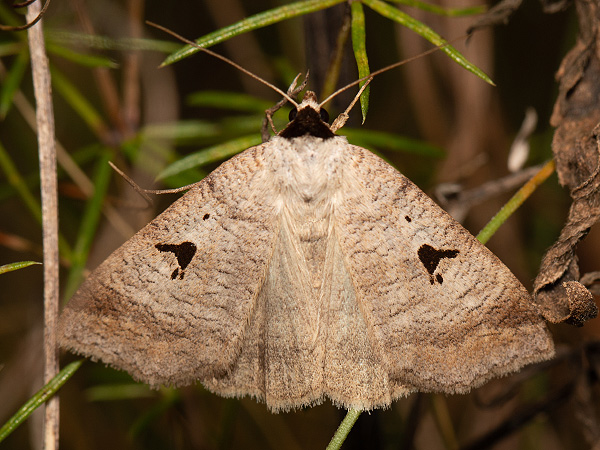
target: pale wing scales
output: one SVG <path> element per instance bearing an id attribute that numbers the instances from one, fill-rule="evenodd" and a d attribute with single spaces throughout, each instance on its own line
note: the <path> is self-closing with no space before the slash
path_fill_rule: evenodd
<path id="1" fill-rule="evenodd" d="M 267 144 L 248 150 L 222 165 L 117 250 L 91 274 L 65 308 L 60 320 L 58 336 L 61 346 L 130 372 L 135 378 L 153 385 L 164 384 L 180 385 L 227 372 L 232 366 L 239 353 L 247 324 L 265 277 L 279 225 L 268 164 L 277 164 L 278 156 L 270 151 Z"/>
<path id="2" fill-rule="evenodd" d="M 415 390 L 390 378 L 386 362 L 381 352 L 372 345 L 364 316 L 357 302 L 356 293 L 343 254 L 339 246 L 337 235 L 333 234 L 330 240 L 331 254 L 325 267 L 330 269 L 323 307 L 324 319 L 322 323 L 322 339 L 325 343 L 325 353 L 324 379 L 326 395 L 335 403 L 349 409 L 369 410 L 390 405 L 393 400 L 407 395 Z"/>
<path id="3" fill-rule="evenodd" d="M 343 198 L 336 207 L 336 222 L 341 247 L 373 345 L 385 357 L 390 377 L 422 390 L 448 392 L 465 392 L 495 376 L 504 375 L 532 362 L 548 359 L 553 355 L 553 344 L 542 318 L 534 310 L 527 291 L 507 268 L 485 247 L 405 177 L 375 155 L 360 147 L 348 146 L 343 179 Z"/>
<path id="4" fill-rule="evenodd" d="M 290 228 L 289 218 L 284 215 L 268 271 L 247 330 L 241 353 L 230 373 L 210 380 L 201 380 L 211 391 L 227 396 L 252 395 L 266 402 L 271 411 L 287 410 L 320 402 L 323 398 L 323 352 L 322 343 L 317 338 L 318 331 L 319 313 L 305 259 L 298 238 Z"/>
<path id="5" fill-rule="evenodd" d="M 264 291 L 261 295 L 266 305 L 266 317 L 265 330 L 266 334 L 265 361 L 266 382 L 265 386 L 267 403 L 271 409 L 285 410 L 321 401 L 323 348 L 318 338 L 319 305 L 311 285 L 311 280 L 302 248 L 289 220 L 285 217 L 282 221 L 281 234 L 277 251 L 273 257 Z"/>

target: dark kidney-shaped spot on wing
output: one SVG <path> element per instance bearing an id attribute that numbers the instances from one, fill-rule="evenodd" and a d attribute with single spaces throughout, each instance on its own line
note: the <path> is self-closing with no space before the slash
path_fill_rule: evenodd
<path id="1" fill-rule="evenodd" d="M 434 274 L 442 258 L 455 258 L 459 251 L 457 250 L 439 250 L 427 244 L 423 244 L 418 251 L 418 255 L 420 260 L 429 274 L 431 284 L 435 284 L 436 280 L 439 284 L 443 284 L 443 277 L 438 273 L 434 278 Z"/>
<path id="2" fill-rule="evenodd" d="M 197 248 L 195 244 L 191 242 L 184 242 L 180 244 L 165 244 L 161 243 L 154 245 L 160 252 L 170 252 L 174 254 L 180 267 L 175 269 L 171 275 L 171 279 L 176 279 L 179 275 L 179 279 L 183 279 L 184 275 L 184 271 L 195 255 Z"/>

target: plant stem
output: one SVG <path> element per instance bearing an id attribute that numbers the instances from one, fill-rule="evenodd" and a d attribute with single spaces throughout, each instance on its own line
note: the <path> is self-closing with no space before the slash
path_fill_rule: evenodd
<path id="1" fill-rule="evenodd" d="M 554 172 L 555 168 L 554 160 L 550 160 L 524 185 L 516 193 L 488 223 L 480 232 L 476 237 L 481 243 L 485 244 L 497 230 L 521 205 L 537 188 L 541 184 Z"/>
<path id="2" fill-rule="evenodd" d="M 350 409 L 341 423 L 335 433 L 326 449 L 327 450 L 339 450 L 362 411 L 353 409 Z"/>
<path id="3" fill-rule="evenodd" d="M 57 375 L 48 383 L 27 401 L 0 429 L 0 443 L 15 430 L 20 425 L 41 405 L 53 396 L 76 371 L 85 361 L 85 359 L 80 359 L 69 364 Z"/>
<path id="4" fill-rule="evenodd" d="M 41 20 L 28 30 L 28 34 L 36 107 L 40 169 L 42 210 L 44 282 L 44 382 L 49 383 L 58 372 L 59 367 L 56 340 L 56 330 L 59 308 L 59 289 L 58 280 L 59 272 L 58 231 L 58 209 L 56 163 L 56 154 L 54 134 L 54 119 L 52 103 L 50 76 L 44 41 L 42 22 Z M 58 448 L 59 410 L 58 397 L 53 397 L 45 406 L 45 417 L 43 435 L 43 450 L 54 450 Z M 41 6 L 38 0 L 27 6 L 27 22 L 33 21 L 40 14 Z"/>

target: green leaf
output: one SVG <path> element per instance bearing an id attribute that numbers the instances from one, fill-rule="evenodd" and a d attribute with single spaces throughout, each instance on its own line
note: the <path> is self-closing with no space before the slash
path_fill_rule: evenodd
<path id="1" fill-rule="evenodd" d="M 76 45 L 92 49 L 126 51 L 156 51 L 166 53 L 170 53 L 174 52 L 182 46 L 171 41 L 157 40 L 142 38 L 120 38 L 116 39 L 111 37 L 66 31 L 48 30 L 45 34 L 51 42 L 66 45 Z"/>
<path id="2" fill-rule="evenodd" d="M 494 85 L 493 81 L 480 69 L 468 61 L 465 57 L 434 31 L 423 23 L 394 7 L 380 0 L 362 0 L 363 3 L 383 16 L 397 22 L 415 32 L 423 37 L 433 44 L 437 46 L 452 59 L 464 68 L 478 76 L 490 84 Z"/>
<path id="3" fill-rule="evenodd" d="M 511 198 L 485 226 L 476 237 L 481 243 L 485 244 L 493 235 L 498 229 L 529 197 L 555 170 L 555 160 L 550 160 L 542 167 L 538 173 L 534 176 L 514 194 Z"/>
<path id="4" fill-rule="evenodd" d="M 157 396 L 157 391 L 150 389 L 148 385 L 137 383 L 127 383 L 119 384 L 113 383 L 111 384 L 105 384 L 92 387 L 86 390 L 85 394 L 87 401 L 110 401 L 130 399 L 149 398 L 153 398 Z"/>
<path id="5" fill-rule="evenodd" d="M 425 11 L 444 16 L 453 17 L 457 17 L 475 15 L 483 13 L 487 10 L 487 5 L 482 5 L 463 8 L 444 8 L 437 5 L 416 0 L 386 0 L 389 2 L 401 4 L 408 6 L 417 8 Z"/>
<path id="6" fill-rule="evenodd" d="M 201 138 L 216 136 L 220 131 L 218 125 L 206 121 L 198 120 L 180 120 L 182 121 L 163 123 L 149 124 L 142 129 L 141 136 L 145 139 L 174 139 L 178 141 L 192 141 Z"/>
<path id="7" fill-rule="evenodd" d="M 22 423 L 41 405 L 51 398 L 64 384 L 79 368 L 85 360 L 81 359 L 70 364 L 63 369 L 17 411 L 0 429 L 0 443 L 8 436 Z"/>
<path id="8" fill-rule="evenodd" d="M 0 57 L 9 56 L 16 55 L 14 54 L 19 54 L 22 50 L 27 48 L 26 42 L 2 42 L 0 45 Z"/>
<path id="9" fill-rule="evenodd" d="M 156 141 L 161 139 L 174 140 L 179 144 L 186 144 L 186 145 L 202 143 L 202 145 L 213 143 L 215 138 L 219 138 L 222 142 L 225 136 L 228 136 L 253 133 L 260 128 L 264 117 L 264 110 L 259 114 L 239 116 L 227 116 L 215 123 L 201 120 L 188 120 L 175 122 L 151 124 L 144 127 L 140 135 L 145 141 L 151 140 Z"/>
<path id="10" fill-rule="evenodd" d="M 344 128 L 343 133 L 348 139 L 350 143 L 367 148 L 371 148 L 376 147 L 390 150 L 406 152 L 424 156 L 437 157 L 442 157 L 446 154 L 443 150 L 426 142 L 401 136 L 395 134 L 371 130 Z"/>
<path id="11" fill-rule="evenodd" d="M 350 15 L 345 15 L 343 21 L 337 34 L 335 46 L 331 51 L 330 62 L 324 78 L 320 93 L 320 98 L 325 99 L 327 98 L 336 91 L 337 84 L 340 78 L 345 53 L 346 45 L 352 29 L 352 20 Z"/>
<path id="12" fill-rule="evenodd" d="M 252 16 L 199 38 L 194 42 L 201 47 L 208 47 L 212 46 L 236 36 L 252 30 L 257 29 L 288 19 L 324 9 L 343 2 L 347 0 L 305 0 L 281 6 Z M 190 45 L 186 45 L 181 49 L 167 57 L 162 65 L 168 65 L 194 54 L 200 50 Z"/>
<path id="13" fill-rule="evenodd" d="M 219 123 L 223 133 L 228 135 L 235 134 L 239 136 L 241 134 L 250 134 L 261 128 L 265 116 L 264 111 L 259 115 L 258 114 L 245 116 L 234 116 L 224 117 Z M 286 125 L 288 121 L 283 122 L 274 117 L 274 122 L 276 126 Z"/>
<path id="14" fill-rule="evenodd" d="M 103 130 L 107 127 L 101 115 L 74 84 L 57 69 L 51 66 L 51 73 L 53 86 L 64 98 L 67 102 L 78 114 L 81 118 L 98 137 L 104 134 Z"/>
<path id="15" fill-rule="evenodd" d="M 365 20 L 363 7 L 360 2 L 351 2 L 351 12 L 352 20 L 351 24 L 352 36 L 352 42 L 354 54 L 357 63 L 359 78 L 364 78 L 370 74 L 368 59 L 366 49 L 366 39 Z M 368 111 L 369 101 L 369 95 L 370 87 L 367 87 L 363 92 L 360 99 L 362 116 L 362 124 L 366 120 L 366 116 Z M 367 80 L 360 82 L 359 86 L 362 87 Z"/>
<path id="16" fill-rule="evenodd" d="M 222 91 L 201 91 L 190 94 L 187 98 L 186 103 L 193 106 L 211 107 L 230 110 L 259 113 L 263 113 L 272 106 L 272 103 L 246 94 Z"/>
<path id="17" fill-rule="evenodd" d="M 0 169 L 4 172 L 9 183 L 18 193 L 26 207 L 39 224 L 41 225 L 42 219 L 41 206 L 39 202 L 30 191 L 27 184 L 19 172 L 4 146 L 0 142 Z M 69 259 L 71 254 L 71 250 L 63 235 L 59 233 L 59 249 L 62 257 Z"/>
<path id="18" fill-rule="evenodd" d="M 42 219 L 41 206 L 39 202 L 31 192 L 25 181 L 15 165 L 5 147 L 0 142 L 0 168 L 4 173 L 9 183 L 17 192 L 23 202 L 36 221 L 41 224 Z"/>
<path id="19" fill-rule="evenodd" d="M 2 274 L 13 271 L 17 270 L 34 265 L 39 265 L 43 264 L 41 262 L 31 261 L 23 261 L 19 262 L 15 262 L 0 266 L 0 274 Z"/>
<path id="20" fill-rule="evenodd" d="M 7 74 L 2 84 L 0 94 L 0 118 L 4 118 L 8 113 L 13 102 L 14 93 L 19 89 L 24 74 L 29 62 L 29 53 L 27 48 L 23 47 Z"/>
<path id="21" fill-rule="evenodd" d="M 83 215 L 77 239 L 72 251 L 71 266 L 64 293 L 66 299 L 70 298 L 75 292 L 81 281 L 89 252 L 96 234 L 97 229 L 101 216 L 103 202 L 107 193 L 112 171 L 108 163 L 111 155 L 109 151 L 104 151 L 101 155 L 96 164 L 96 173 L 93 180 L 94 190 L 93 196 L 88 201 Z"/>
<path id="22" fill-rule="evenodd" d="M 160 173 L 157 178 L 160 179 L 178 174 L 186 170 L 194 168 L 214 162 L 223 160 L 248 148 L 257 145 L 261 143 L 261 138 L 260 134 L 253 134 L 232 140 L 225 143 L 208 148 L 185 157 L 177 161 L 169 166 Z"/>
<path id="23" fill-rule="evenodd" d="M 92 55 L 74 51 L 65 47 L 49 42 L 47 45 L 48 52 L 56 55 L 80 65 L 87 67 L 102 67 L 114 69 L 120 66 L 114 61 L 104 56 Z"/>

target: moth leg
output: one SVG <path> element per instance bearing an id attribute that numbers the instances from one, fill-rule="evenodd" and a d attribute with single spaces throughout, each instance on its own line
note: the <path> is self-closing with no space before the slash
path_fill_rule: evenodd
<path id="1" fill-rule="evenodd" d="M 261 134 L 262 142 L 269 141 L 270 135 L 268 127 L 271 126 L 271 130 L 276 134 L 279 134 L 275 127 L 272 119 L 273 115 L 287 103 L 288 99 L 284 98 L 273 106 L 265 111 L 265 119 L 263 120 L 263 124 L 261 128 Z M 308 80 L 308 72 L 301 84 L 297 87 L 296 84 L 301 74 L 297 75 L 290 85 L 287 91 L 288 96 L 293 97 L 297 96 L 306 87 Z"/>

